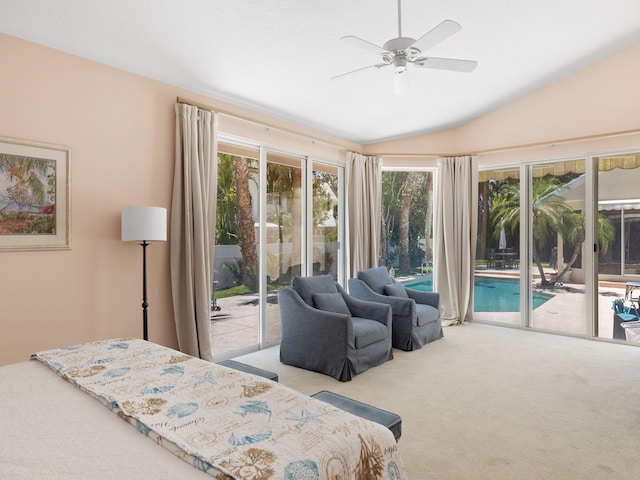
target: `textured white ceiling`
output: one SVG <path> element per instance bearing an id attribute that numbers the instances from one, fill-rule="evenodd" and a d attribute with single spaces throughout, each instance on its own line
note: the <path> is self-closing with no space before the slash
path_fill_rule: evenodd
<path id="1" fill-rule="evenodd" d="M 424 53 L 430 56 L 478 60 L 477 69 L 470 74 L 410 68 L 410 91 L 403 95 L 393 95 L 392 69 L 371 69 L 338 79 L 329 80 L 334 75 L 380 62 L 376 55 L 339 40 L 344 35 L 354 35 L 379 45 L 398 35 L 397 0 L 0 0 L 0 32 L 12 35 L 258 111 L 332 135 L 363 144 L 451 128 L 464 123 L 542 87 L 640 41 L 640 0 L 402 0 L 402 34 L 416 39 L 447 18 L 461 23 L 463 30 Z"/>

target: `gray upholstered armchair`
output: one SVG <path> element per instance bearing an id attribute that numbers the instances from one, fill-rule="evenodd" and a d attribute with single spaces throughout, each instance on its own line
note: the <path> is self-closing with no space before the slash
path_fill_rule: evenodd
<path id="1" fill-rule="evenodd" d="M 427 343 L 444 337 L 441 324 L 440 301 L 439 293 L 427 292 L 406 288 L 392 277 L 384 266 L 357 272 L 357 278 L 350 279 L 348 283 L 350 295 L 363 300 L 385 303 L 392 307 L 393 315 L 393 347 L 407 351 L 419 349 Z"/>
<path id="2" fill-rule="evenodd" d="M 321 275 L 312 277 L 293 277 L 292 286 L 279 289 L 278 296 L 282 333 L 280 348 L 280 359 L 282 363 L 324 373 L 342 381 L 349 381 L 357 374 L 393 358 L 391 339 L 392 317 L 391 309 L 389 305 L 358 300 L 347 294 L 333 279 L 331 275 Z"/>

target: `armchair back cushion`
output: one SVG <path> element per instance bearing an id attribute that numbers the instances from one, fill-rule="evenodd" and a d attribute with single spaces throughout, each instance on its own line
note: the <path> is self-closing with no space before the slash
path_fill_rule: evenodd
<path id="1" fill-rule="evenodd" d="M 401 297 L 405 298 L 409 298 L 409 297 L 404 286 L 398 283 L 389 285 L 385 285 L 384 290 L 385 294 L 389 296 Z"/>
<path id="2" fill-rule="evenodd" d="M 314 293 L 312 297 L 315 307 L 320 310 L 341 314 L 352 315 L 341 293 L 337 292 L 335 293 Z"/>
<path id="3" fill-rule="evenodd" d="M 323 293 L 339 293 L 335 284 L 333 277 L 330 275 L 317 275 L 319 276 L 305 277 L 294 276 L 292 280 L 292 287 L 309 306 L 315 307 L 313 296 L 314 294 Z"/>
<path id="4" fill-rule="evenodd" d="M 375 292 L 379 294 L 385 295 L 385 286 L 393 284 L 394 281 L 384 265 L 379 267 L 373 268 L 357 272 L 357 278 L 363 281 Z"/>

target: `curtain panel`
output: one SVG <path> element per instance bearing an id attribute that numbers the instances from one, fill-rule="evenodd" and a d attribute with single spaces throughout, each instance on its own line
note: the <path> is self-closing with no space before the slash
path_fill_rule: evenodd
<path id="1" fill-rule="evenodd" d="M 435 203 L 434 290 L 441 294 L 442 317 L 442 325 L 452 325 L 472 321 L 473 309 L 473 296 L 478 209 L 477 157 L 464 156 L 439 158 L 437 162 L 438 169 L 437 194 Z"/>
<path id="2" fill-rule="evenodd" d="M 380 241 L 382 188 L 382 176 L 381 159 L 377 157 L 369 157 L 353 152 L 347 152 L 346 173 L 347 181 L 348 229 L 349 259 L 350 277 L 360 270 L 378 266 Z"/>
<path id="3" fill-rule="evenodd" d="M 210 334 L 215 218 L 217 183 L 217 160 L 216 115 L 212 112 L 200 109 L 194 106 L 178 103 L 175 107 L 176 120 L 175 165 L 170 230 L 170 257 L 171 279 L 174 313 L 178 343 L 182 352 L 207 360 L 213 360 Z"/>

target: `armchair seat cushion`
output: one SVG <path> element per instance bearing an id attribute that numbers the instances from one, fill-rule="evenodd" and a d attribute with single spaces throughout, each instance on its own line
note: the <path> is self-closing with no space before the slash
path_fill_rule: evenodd
<path id="1" fill-rule="evenodd" d="M 440 321 L 440 314 L 439 310 L 435 308 L 430 305 L 422 304 L 416 304 L 417 327 L 420 327 L 432 323 Z"/>
<path id="2" fill-rule="evenodd" d="M 385 341 L 388 334 L 387 327 L 381 323 L 377 322 L 372 322 L 371 320 L 357 317 L 352 317 L 354 337 L 355 337 L 355 348 L 359 350 L 380 341 Z"/>

